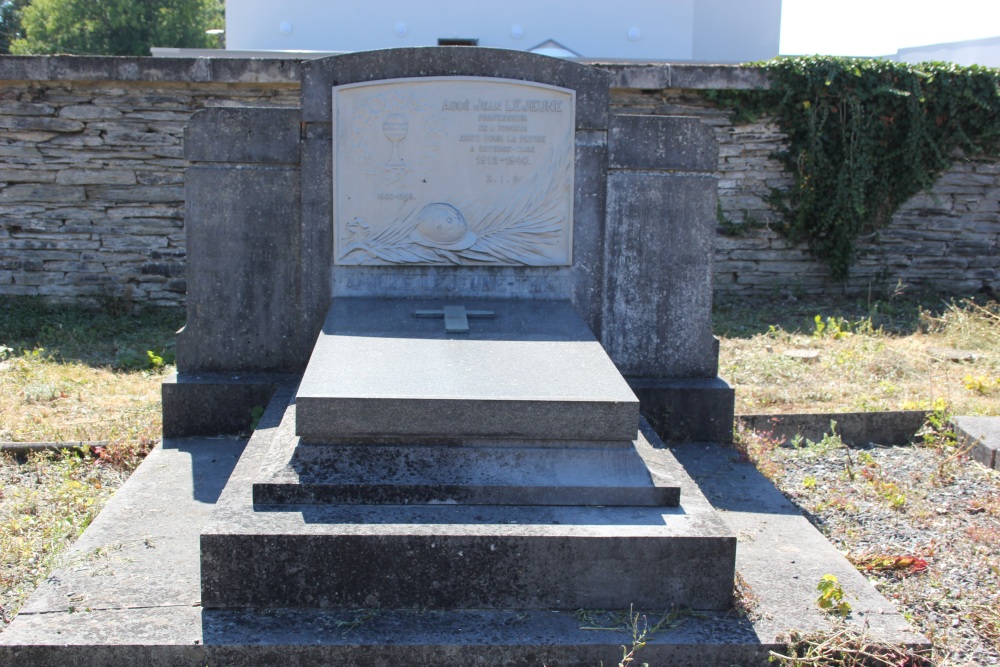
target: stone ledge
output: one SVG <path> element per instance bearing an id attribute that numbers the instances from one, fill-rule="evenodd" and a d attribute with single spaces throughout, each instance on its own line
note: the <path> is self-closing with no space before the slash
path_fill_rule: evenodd
<path id="1" fill-rule="evenodd" d="M 204 83 L 263 83 L 299 85 L 299 61 L 294 58 L 283 59 L 173 58 L 106 56 L 61 56 L 0 56 L 0 81 L 114 81 Z"/>
<path id="2" fill-rule="evenodd" d="M 829 434 L 831 421 L 836 422 L 836 431 L 844 443 L 851 445 L 866 445 L 872 443 L 883 445 L 901 445 L 910 442 L 923 424 L 928 411 L 910 410 L 904 411 L 791 414 L 759 414 L 737 415 L 735 419 L 743 421 L 750 429 L 769 432 L 774 436 L 788 443 L 797 435 L 815 441 L 821 440 L 825 434 Z"/>
<path id="3" fill-rule="evenodd" d="M 769 87 L 769 82 L 766 74 L 762 68 L 744 65 L 680 63 L 617 63 L 597 61 L 580 61 L 608 71 L 611 75 L 611 88 L 654 89 L 672 88 L 679 89 L 748 89 Z"/>
<path id="4" fill-rule="evenodd" d="M 299 86 L 300 64 L 309 59 L 293 53 L 283 58 L 182 57 L 88 56 L 0 56 L 0 81 L 121 81 L 203 83 L 269 83 Z M 728 64 L 613 62 L 594 60 L 573 60 L 581 64 L 591 65 L 611 73 L 611 87 L 642 89 L 676 88 L 691 89 L 746 89 L 769 86 L 766 74 L 758 67 Z"/>

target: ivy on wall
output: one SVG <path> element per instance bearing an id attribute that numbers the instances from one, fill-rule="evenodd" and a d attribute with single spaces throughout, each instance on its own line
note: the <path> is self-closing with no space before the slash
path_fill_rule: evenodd
<path id="1" fill-rule="evenodd" d="M 902 203 L 920 191 L 929 188 L 958 155 L 997 155 L 1000 148 L 1000 70 L 975 66 L 964 67 L 946 63 L 909 64 L 877 59 L 856 59 L 816 56 L 778 59 L 760 64 L 769 74 L 770 90 L 710 91 L 710 99 L 734 109 L 734 124 L 764 114 L 771 116 L 788 138 L 787 148 L 776 155 L 793 179 L 791 188 L 772 190 L 768 202 L 780 212 L 784 221 L 779 230 L 795 241 L 804 242 L 814 255 L 827 263 L 834 278 L 845 279 L 854 261 L 859 237 L 885 226 Z"/>

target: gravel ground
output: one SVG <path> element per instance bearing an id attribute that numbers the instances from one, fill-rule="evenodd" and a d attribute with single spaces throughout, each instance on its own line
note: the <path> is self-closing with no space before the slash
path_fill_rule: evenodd
<path id="1" fill-rule="evenodd" d="M 937 437 L 931 444 L 900 447 L 845 447 L 836 436 L 817 443 L 800 443 L 800 447 L 779 447 L 764 434 L 744 433 L 739 439 L 757 464 L 862 571 L 867 571 L 872 584 L 935 644 L 935 665 L 1000 665 L 1000 471 L 989 470 L 956 450 L 953 443 Z"/>

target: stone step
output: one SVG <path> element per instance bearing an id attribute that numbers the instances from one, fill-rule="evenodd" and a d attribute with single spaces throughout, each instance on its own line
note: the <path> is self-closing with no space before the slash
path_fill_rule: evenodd
<path id="1" fill-rule="evenodd" d="M 639 417 L 639 402 L 611 360 L 567 301 L 462 299 L 458 302 L 429 299 L 336 298 L 332 304 L 297 393 L 298 413 L 297 432 L 306 442 L 329 443 L 398 437 L 420 439 L 516 438 L 558 440 L 633 440 Z M 469 311 L 492 312 L 492 317 L 469 320 L 469 332 L 448 333 L 444 320 L 418 316 L 419 312 L 442 311 L 457 304 Z"/>
<path id="2" fill-rule="evenodd" d="M 214 520 L 201 533 L 202 606 L 209 608 L 563 609 L 654 608 L 728 609 L 731 604 L 736 538 L 718 518 L 677 508 L 610 507 L 441 506 L 299 505 L 288 511 L 257 511 L 239 516 L 225 513 L 226 522 Z M 626 563 L 630 574 L 622 575 Z"/>
<path id="3" fill-rule="evenodd" d="M 254 483 L 254 504 L 427 504 L 676 506 L 679 501 L 679 486 L 657 486 L 634 450 L 616 449 L 495 448 L 350 446 L 336 447 L 302 445 L 284 472 Z"/>
<path id="4" fill-rule="evenodd" d="M 953 418 L 957 436 L 963 447 L 968 447 L 970 457 L 989 468 L 1000 469 L 1000 418 L 995 417 L 958 416 Z"/>
<path id="5" fill-rule="evenodd" d="M 478 446 L 320 445 L 303 444 L 294 433 L 294 404 L 288 408 L 288 417 L 279 427 L 267 459 L 253 487 L 253 502 L 260 505 L 309 504 L 429 504 L 622 506 L 678 506 L 681 490 L 665 454 L 651 448 L 640 433 L 636 442 L 609 442 L 600 447 L 530 446 L 522 442 Z"/>
<path id="6" fill-rule="evenodd" d="M 294 436 L 295 406 L 293 402 L 266 438 L 253 438 L 241 466 L 226 485 L 233 493 L 222 500 L 200 536 L 202 603 L 206 608 L 312 608 L 545 609 L 626 608 L 631 604 L 663 609 L 673 606 L 712 610 L 727 609 L 731 604 L 736 538 L 707 504 L 690 503 L 669 507 L 597 507 L 552 505 L 390 504 L 255 504 L 253 485 L 279 473 L 300 441 Z M 646 425 L 630 449 L 648 470 L 650 479 L 671 480 L 674 486 L 692 483 L 681 466 Z M 309 452 L 336 451 L 335 446 L 312 446 Z M 564 450 L 539 448 L 537 456 Z M 624 563 L 631 574 L 621 575 Z M 485 448 L 495 456 L 499 448 Z M 468 448 L 451 448 L 456 454 Z"/>

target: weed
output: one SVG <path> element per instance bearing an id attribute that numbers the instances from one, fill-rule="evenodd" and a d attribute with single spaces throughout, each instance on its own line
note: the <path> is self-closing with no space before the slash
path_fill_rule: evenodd
<path id="1" fill-rule="evenodd" d="M 814 633 L 808 634 L 792 633 L 785 654 L 772 651 L 770 660 L 784 667 L 804 667 L 809 665 L 832 667 L 867 667 L 874 665 L 889 667 L 930 667 L 931 663 L 923 656 L 915 653 L 902 646 L 886 644 L 873 639 L 842 624 L 839 629 L 832 633 Z"/>
<path id="2" fill-rule="evenodd" d="M 982 375 L 975 376 L 968 374 L 962 379 L 966 389 L 982 396 L 988 396 L 995 392 L 1000 386 L 1000 378 L 993 379 Z"/>
<path id="3" fill-rule="evenodd" d="M 836 576 L 831 574 L 826 574 L 821 579 L 817 587 L 820 594 L 817 599 L 818 606 L 825 611 L 845 617 L 851 612 L 851 605 L 844 599 L 845 593 Z"/>
<path id="4" fill-rule="evenodd" d="M 878 465 L 875 461 L 873 457 L 870 452 L 862 451 L 857 453 L 857 460 L 860 465 L 867 467 L 875 467 Z"/>
<path id="5" fill-rule="evenodd" d="M 913 574 L 925 572 L 929 566 L 925 559 L 912 555 L 894 556 L 882 554 L 867 553 L 854 555 L 849 553 L 847 559 L 860 570 L 868 572 L 893 572 L 901 574 Z"/>
<path id="6" fill-rule="evenodd" d="M 158 355 L 151 350 L 147 350 L 147 355 L 149 362 L 150 367 L 155 369 L 159 369 L 163 368 L 164 364 L 164 360 L 162 356 Z"/>
<path id="7" fill-rule="evenodd" d="M 744 578 L 741 573 L 737 571 L 734 578 L 734 590 L 733 594 L 734 608 L 741 615 L 751 620 L 755 620 L 762 617 L 759 610 L 760 604 L 760 599 L 750 585 Z"/>
<path id="8" fill-rule="evenodd" d="M 878 466 L 864 468 L 861 472 L 862 477 L 867 481 L 869 485 L 879 497 L 886 501 L 893 510 L 902 510 L 906 505 L 906 494 L 898 484 L 885 478 L 884 471 Z"/>
<path id="9" fill-rule="evenodd" d="M 847 495 L 840 493 L 834 493 L 822 498 L 816 505 L 815 512 L 822 512 L 827 510 L 831 510 L 851 514 L 857 512 L 857 505 Z"/>
<path id="10" fill-rule="evenodd" d="M 807 489 L 811 489 L 817 486 L 817 481 L 816 477 L 810 475 L 806 475 L 803 480 L 803 487 Z"/>
<path id="11" fill-rule="evenodd" d="M 824 457 L 835 451 L 847 448 L 841 437 L 836 431 L 837 422 L 831 419 L 828 433 L 824 433 L 822 438 L 817 441 L 813 441 L 798 434 L 792 439 L 792 447 L 802 450 L 809 455 L 815 457 Z"/>
<path id="12" fill-rule="evenodd" d="M 645 646 L 649 638 L 660 631 L 677 627 L 687 618 L 698 615 L 690 610 L 670 610 L 663 612 L 657 622 L 651 626 L 646 615 L 636 611 L 630 606 L 629 612 L 577 609 L 576 616 L 581 630 L 623 632 L 627 633 L 631 641 L 631 646 L 622 645 L 622 659 L 617 667 L 627 667 L 635 662 L 637 652 Z M 646 667 L 648 663 L 641 663 Z"/>
<path id="13" fill-rule="evenodd" d="M 813 319 L 814 325 L 813 338 L 820 338 L 829 337 L 835 340 L 842 340 L 857 334 L 872 336 L 881 336 L 883 332 L 882 328 L 875 325 L 871 316 L 861 318 L 853 322 L 840 316 L 829 316 L 825 318 L 818 314 Z"/>
<path id="14" fill-rule="evenodd" d="M 781 475 L 782 471 L 780 464 L 776 462 L 773 453 L 781 445 L 780 440 L 774 437 L 772 433 L 752 430 L 743 420 L 736 420 L 735 424 L 733 442 L 734 447 L 739 453 L 741 460 L 753 463 L 761 473 L 770 479 L 775 479 Z"/>
<path id="15" fill-rule="evenodd" d="M 932 411 L 925 416 L 924 424 L 915 435 L 921 439 L 924 446 L 947 450 L 954 449 L 956 445 L 956 435 L 952 426 L 950 411 L 948 406 L 943 399 L 935 399 L 932 405 Z"/>
<path id="16" fill-rule="evenodd" d="M 251 422 L 249 428 L 251 432 L 255 431 L 258 427 L 260 421 L 265 411 L 263 406 L 257 405 L 251 408 L 250 414 L 251 418 Z"/>

